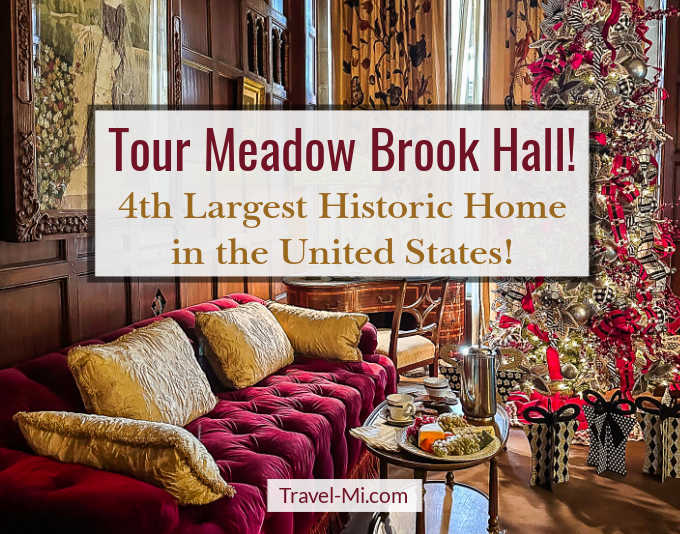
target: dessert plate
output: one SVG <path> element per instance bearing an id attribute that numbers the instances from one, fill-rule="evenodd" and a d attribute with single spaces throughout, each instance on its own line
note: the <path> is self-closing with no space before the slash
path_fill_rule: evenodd
<path id="1" fill-rule="evenodd" d="M 407 436 L 407 429 L 402 430 L 398 438 L 398 444 L 404 450 L 412 454 L 435 461 L 448 462 L 463 462 L 481 460 L 491 457 L 498 451 L 501 446 L 500 440 L 495 434 L 494 426 L 485 426 L 483 427 L 465 427 L 464 432 L 469 432 L 477 433 L 485 430 L 493 436 L 493 440 L 486 446 L 478 452 L 468 455 L 455 456 L 451 455 L 443 456 L 439 456 L 421 449 L 413 439 Z"/>

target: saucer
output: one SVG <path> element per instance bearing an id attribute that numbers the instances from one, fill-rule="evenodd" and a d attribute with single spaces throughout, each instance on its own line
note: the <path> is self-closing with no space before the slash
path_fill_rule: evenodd
<path id="1" fill-rule="evenodd" d="M 451 406 L 455 405 L 459 402 L 457 397 L 453 392 L 445 396 L 436 397 L 432 397 L 426 394 L 420 396 L 416 398 L 416 402 L 419 402 L 426 406 L 441 405 L 446 405 Z"/>
<path id="2" fill-rule="evenodd" d="M 407 419 L 401 420 L 392 419 L 390 415 L 387 407 L 385 407 L 382 412 L 381 415 L 387 424 L 400 427 L 409 426 L 413 423 L 415 418 L 411 417 Z"/>

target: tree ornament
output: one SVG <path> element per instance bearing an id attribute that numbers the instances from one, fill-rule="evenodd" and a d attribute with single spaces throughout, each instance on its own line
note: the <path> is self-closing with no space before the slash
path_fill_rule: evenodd
<path id="1" fill-rule="evenodd" d="M 542 290 L 540 298 L 542 304 L 547 307 L 559 307 L 565 304 L 565 300 L 561 293 L 556 289 L 551 290 L 543 291 Z"/>
<path id="2" fill-rule="evenodd" d="M 578 374 L 578 368 L 573 364 L 568 362 L 561 365 L 561 372 L 564 378 L 571 380 L 577 378 Z"/>
<path id="3" fill-rule="evenodd" d="M 570 307 L 568 311 L 577 322 L 582 325 L 587 323 L 591 316 L 591 312 L 590 308 L 583 304 L 578 303 Z"/>
<path id="4" fill-rule="evenodd" d="M 637 58 L 634 58 L 627 61 L 624 65 L 629 74 L 633 77 L 639 80 L 644 79 L 647 75 L 648 68 L 646 64 L 641 60 Z"/>
<path id="5" fill-rule="evenodd" d="M 618 83 L 607 83 L 604 88 L 605 94 L 606 94 L 610 97 L 614 97 L 619 95 L 619 88 L 617 84 Z"/>
<path id="6" fill-rule="evenodd" d="M 656 168 L 652 163 L 652 159 L 654 155 L 650 149 L 644 149 L 639 152 L 637 157 L 638 163 L 638 168 L 639 172 L 635 174 L 636 181 L 640 182 L 651 179 L 656 176 Z"/>
<path id="7" fill-rule="evenodd" d="M 615 294 L 614 290 L 610 287 L 606 286 L 607 287 L 593 289 L 592 294 L 593 294 L 593 298 L 598 305 L 603 306 L 612 302 L 615 300 Z"/>
<path id="8" fill-rule="evenodd" d="M 604 248 L 603 257 L 606 262 L 610 263 L 616 260 L 618 256 L 617 250 L 613 243 L 609 243 L 605 244 Z"/>
<path id="9" fill-rule="evenodd" d="M 626 77 L 621 79 L 617 83 L 618 91 L 621 96 L 626 97 L 630 97 L 635 89 L 633 81 L 630 77 Z"/>

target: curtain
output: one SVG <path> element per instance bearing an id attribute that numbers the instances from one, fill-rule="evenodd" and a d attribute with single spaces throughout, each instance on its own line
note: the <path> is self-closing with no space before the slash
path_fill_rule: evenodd
<path id="1" fill-rule="evenodd" d="M 486 21 L 485 16 L 485 0 L 457 0 L 451 2 L 450 23 L 450 32 L 448 37 L 449 53 L 449 103 L 455 105 L 483 105 L 485 42 Z M 471 316 L 466 318 L 471 324 L 471 344 L 478 344 L 481 338 L 487 330 L 490 316 L 490 284 L 487 278 L 480 279 L 467 279 L 466 284 L 466 298 L 471 300 Z"/>
<path id="2" fill-rule="evenodd" d="M 459 0 L 452 2 L 450 18 L 451 33 L 449 37 L 449 45 L 451 61 L 450 68 L 450 103 L 457 105 L 465 105 L 482 104 L 484 82 L 483 78 L 484 68 L 485 30 L 485 0 Z"/>
<path id="3" fill-rule="evenodd" d="M 401 108 L 408 106 L 442 105 L 446 103 L 446 39 L 445 2 L 438 0 L 333 0 L 332 14 L 334 68 L 334 103 L 356 109 Z"/>
<path id="4" fill-rule="evenodd" d="M 148 77 L 148 103 L 156 105 L 167 104 L 168 75 L 167 56 L 167 17 L 166 6 L 167 2 L 164 0 L 153 0 L 150 2 L 149 31 L 149 52 L 148 56 L 149 60 Z"/>

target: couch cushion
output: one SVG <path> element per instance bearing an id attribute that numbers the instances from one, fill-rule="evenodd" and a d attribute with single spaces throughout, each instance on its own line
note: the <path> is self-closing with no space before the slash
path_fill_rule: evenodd
<path id="1" fill-rule="evenodd" d="M 324 311 L 271 302 L 267 306 L 281 325 L 297 354 L 333 360 L 352 361 L 361 361 L 362 353 L 358 347 L 361 339 L 361 330 L 368 320 L 368 316 L 360 313 L 349 313 Z"/>
<path id="2" fill-rule="evenodd" d="M 14 417 L 31 448 L 38 454 L 64 462 L 90 466 L 96 468 L 125 474 L 163 488 L 175 497 L 180 504 L 207 504 L 225 496 L 233 497 L 234 489 L 223 481 L 214 460 L 199 440 L 184 429 L 175 425 L 122 418 L 60 411 L 41 411 L 37 412 L 18 412 Z"/>
<path id="3" fill-rule="evenodd" d="M 293 349 L 285 333 L 270 311 L 262 304 L 252 302 L 227 310 L 197 314 L 196 319 L 202 349 L 210 364 L 224 386 L 231 388 L 241 388 L 254 385 L 265 377 L 293 362 Z"/>
<path id="4" fill-rule="evenodd" d="M 192 346 L 188 338 L 176 321 L 168 318 L 135 330 L 109 343 L 74 347 L 68 352 L 68 363 L 75 379 L 86 407 L 94 414 L 166 423 L 182 426 L 211 410 L 217 403 L 207 379 L 197 363 Z"/>

